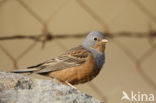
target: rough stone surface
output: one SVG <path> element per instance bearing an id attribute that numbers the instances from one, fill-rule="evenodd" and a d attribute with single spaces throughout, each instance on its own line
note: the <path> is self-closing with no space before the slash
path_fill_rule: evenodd
<path id="1" fill-rule="evenodd" d="M 54 79 L 50 80 L 33 79 L 29 77 L 18 74 L 12 73 L 8 73 L 0 72 L 0 103 L 104 103 L 94 98 L 93 97 L 86 94 L 69 86 L 67 86 L 61 83 Z"/>

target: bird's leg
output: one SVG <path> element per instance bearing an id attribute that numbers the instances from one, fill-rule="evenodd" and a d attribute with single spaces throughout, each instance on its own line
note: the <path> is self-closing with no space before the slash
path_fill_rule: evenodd
<path id="1" fill-rule="evenodd" d="M 78 89 L 76 87 L 69 83 L 70 82 L 65 81 L 65 83 L 69 86 L 70 86 L 75 89 Z"/>

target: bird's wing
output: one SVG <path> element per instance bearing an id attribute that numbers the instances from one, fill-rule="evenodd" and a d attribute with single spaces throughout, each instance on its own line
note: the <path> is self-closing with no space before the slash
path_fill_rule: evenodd
<path id="1" fill-rule="evenodd" d="M 46 61 L 35 66 L 28 67 L 28 69 L 21 71 L 23 70 L 17 71 L 19 70 L 13 71 L 17 73 L 18 71 L 18 73 L 21 72 L 21 73 L 26 72 L 32 72 L 42 74 L 42 73 L 46 73 L 54 71 L 56 71 L 72 67 L 81 65 L 81 64 L 85 63 L 86 60 L 90 52 L 83 47 L 82 46 L 78 46 L 78 47 L 73 48 L 66 51 L 66 52 L 59 56 L 50 60 Z"/>
<path id="2" fill-rule="evenodd" d="M 16 70 L 10 72 L 19 73 L 31 72 L 40 73 L 45 73 L 53 71 L 56 71 L 72 67 L 81 65 L 82 64 L 86 61 L 86 59 L 88 56 L 90 52 L 83 47 L 81 46 L 79 46 L 68 50 L 64 53 L 61 55 L 57 57 L 44 62 L 34 66 L 28 67 L 28 69 Z"/>

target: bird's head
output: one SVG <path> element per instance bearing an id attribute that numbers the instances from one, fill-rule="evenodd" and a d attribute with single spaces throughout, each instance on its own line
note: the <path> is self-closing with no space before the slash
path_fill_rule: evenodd
<path id="1" fill-rule="evenodd" d="M 100 52 L 104 52 L 105 46 L 105 45 L 108 41 L 102 33 L 98 31 L 92 31 L 92 33 L 91 31 L 83 42 L 82 45 L 83 46 L 88 49 L 90 50 L 93 49 L 98 50 Z"/>

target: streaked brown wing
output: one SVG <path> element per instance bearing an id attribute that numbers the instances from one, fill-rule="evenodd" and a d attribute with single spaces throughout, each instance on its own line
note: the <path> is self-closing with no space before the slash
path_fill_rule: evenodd
<path id="1" fill-rule="evenodd" d="M 81 65 L 82 64 L 86 61 L 86 59 L 88 56 L 90 52 L 81 46 L 77 46 L 79 47 L 76 47 L 66 51 L 65 53 L 61 55 L 56 58 L 50 60 L 40 64 L 36 66 L 32 66 L 32 68 L 39 68 L 39 70 L 34 72 L 37 73 L 45 73 L 49 72 L 56 71 L 72 67 Z"/>

